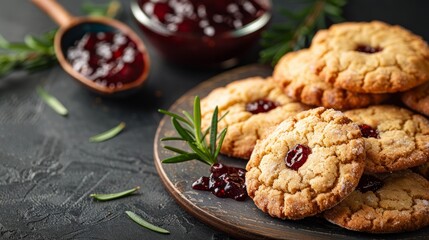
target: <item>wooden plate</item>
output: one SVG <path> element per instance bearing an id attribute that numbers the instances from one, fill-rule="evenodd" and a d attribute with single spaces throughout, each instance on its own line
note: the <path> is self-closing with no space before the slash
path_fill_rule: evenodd
<path id="1" fill-rule="evenodd" d="M 171 126 L 169 117 L 164 117 L 160 123 L 155 136 L 154 147 L 155 166 L 166 188 L 180 205 L 191 214 L 207 224 L 238 238 L 247 239 L 360 239 L 364 238 L 379 239 L 393 239 L 416 238 L 425 239 L 429 234 L 429 228 L 409 233 L 376 235 L 349 231 L 334 225 L 319 217 L 312 217 L 297 221 L 283 220 L 273 218 L 256 208 L 251 199 L 241 202 L 230 199 L 217 198 L 209 192 L 192 190 L 191 186 L 193 182 L 201 176 L 209 176 L 209 167 L 201 162 L 193 161 L 175 164 L 161 164 L 161 160 L 173 156 L 172 152 L 164 150 L 159 140 L 163 137 L 176 135 L 174 128 Z M 251 65 L 226 72 L 204 82 L 188 92 L 173 104 L 169 111 L 179 113 L 183 110 L 192 111 L 193 100 L 196 95 L 204 97 L 213 89 L 224 85 L 235 80 L 253 76 L 268 76 L 272 74 L 272 69 L 259 65 Z M 246 161 L 220 156 L 219 161 L 232 166 L 245 167 Z M 169 142 L 168 144 L 181 148 L 186 146 L 178 142 Z"/>

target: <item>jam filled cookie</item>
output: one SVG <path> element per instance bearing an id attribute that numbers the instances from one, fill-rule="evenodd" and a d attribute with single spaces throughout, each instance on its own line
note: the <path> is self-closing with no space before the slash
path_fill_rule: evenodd
<path id="1" fill-rule="evenodd" d="M 374 233 L 387 233 L 409 231 L 415 230 L 429 225 L 429 182 L 419 175 L 407 170 L 386 174 L 380 174 L 376 176 L 368 175 L 363 175 L 361 180 L 356 190 L 342 202 L 333 208 L 324 212 L 324 217 L 329 221 L 335 224 L 350 230 Z"/>
<path id="2" fill-rule="evenodd" d="M 389 93 L 408 90 L 420 84 L 429 79 L 429 48 L 426 42 L 420 37 L 399 26 L 393 26 L 377 21 L 366 23 L 344 23 L 333 25 L 327 30 L 320 30 L 313 39 L 311 47 L 317 60 L 314 71 L 326 81 L 332 83 L 336 87 L 346 89 L 354 92 L 371 93 Z"/>
<path id="3" fill-rule="evenodd" d="M 402 102 L 406 105 L 412 109 L 421 113 L 427 116 L 429 116 L 429 82 L 428 82 L 423 85 L 410 90 L 402 94 Z"/>
<path id="4" fill-rule="evenodd" d="M 310 50 L 306 49 L 295 52 L 291 52 L 282 57 L 278 64 L 276 66 L 273 75 L 273 79 L 278 82 L 288 96 L 308 105 L 319 106 L 341 110 L 351 109 L 365 107 L 371 105 L 379 104 L 389 96 L 386 94 L 373 94 L 355 93 L 347 90 L 336 88 L 330 83 L 326 82 L 312 72 L 311 68 L 314 61 L 314 57 Z"/>
<path id="5" fill-rule="evenodd" d="M 332 207 L 337 204 L 355 189 L 363 172 L 365 155 L 364 142 L 359 127 L 355 124 L 341 112 L 321 107 L 303 112 L 282 122 L 275 130 L 264 139 L 258 142 L 246 167 L 246 183 L 248 193 L 258 208 L 272 216 L 284 219 L 299 219 L 314 215 Z"/>
<path id="6" fill-rule="evenodd" d="M 394 106 L 385 105 L 381 106 L 373 106 L 368 108 L 345 111 L 345 115 L 361 126 L 360 127 L 366 144 L 366 164 L 365 171 L 373 173 L 389 172 L 409 168 L 423 164 L 429 159 L 429 121 L 424 117 L 402 108 Z"/>
<path id="7" fill-rule="evenodd" d="M 206 98 L 202 99 L 201 104 L 202 125 L 203 129 L 207 128 L 211 124 L 211 120 L 215 107 L 218 106 L 219 116 L 223 116 L 227 111 L 228 113 L 218 124 L 218 129 L 229 128 L 221 148 L 221 153 L 229 156 L 246 159 L 249 159 L 252 151 L 257 140 L 262 138 L 275 126 L 287 118 L 307 109 L 308 107 L 286 96 L 281 89 L 274 82 L 258 77 L 254 77 L 233 82 L 224 87 L 213 90 Z"/>

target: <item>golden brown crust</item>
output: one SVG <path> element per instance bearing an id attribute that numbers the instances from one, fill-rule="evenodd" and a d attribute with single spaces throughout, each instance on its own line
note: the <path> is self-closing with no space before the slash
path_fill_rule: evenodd
<path id="1" fill-rule="evenodd" d="M 274 82 L 258 77 L 253 77 L 247 79 L 236 81 L 225 86 L 214 90 L 206 97 L 201 102 L 202 127 L 204 129 L 210 126 L 213 112 L 216 106 L 218 106 L 220 116 L 228 112 L 225 118 L 219 122 L 218 129 L 229 128 L 221 148 L 221 153 L 238 158 L 249 159 L 257 140 L 265 136 L 274 127 L 289 116 L 293 116 L 299 112 L 308 109 L 308 107 L 286 96 L 278 86 Z M 265 113 L 253 114 L 246 111 L 245 107 L 247 103 L 254 101 L 260 99 L 268 99 L 280 105 L 271 111 Z"/>
<path id="2" fill-rule="evenodd" d="M 303 112 L 284 121 L 266 138 L 258 142 L 247 165 L 246 182 L 248 193 L 258 208 L 274 217 L 293 219 L 299 219 L 316 214 L 334 206 L 355 189 L 363 171 L 365 154 L 364 143 L 358 126 L 340 112 L 332 109 L 326 109 L 321 107 Z M 289 150 L 298 144 L 307 145 L 312 151 L 307 160 L 297 171 L 286 166 L 284 160 Z"/>
<path id="3" fill-rule="evenodd" d="M 316 106 L 322 106 L 328 108 L 332 108 L 340 110 L 359 108 L 381 103 L 384 100 L 388 98 L 388 94 L 375 94 L 355 93 L 344 89 L 336 88 L 330 83 L 326 82 L 312 72 L 314 57 L 310 50 L 307 49 L 289 53 L 282 57 L 274 69 L 273 78 L 284 90 L 288 96 L 305 104 Z"/>
<path id="4" fill-rule="evenodd" d="M 391 93 L 401 91 L 405 91 L 423 83 L 425 81 L 429 79 L 429 48 L 426 42 L 422 38 L 399 26 L 392 26 L 382 22 L 376 21 L 371 22 L 350 22 L 332 25 L 328 30 L 322 30 L 317 33 L 313 39 L 311 48 L 318 60 L 315 68 L 315 72 L 326 81 L 331 83 L 336 87 L 346 89 L 354 92 L 371 93 Z M 359 52 L 355 49 L 360 45 L 369 46 L 375 48 L 381 48 L 382 50 L 373 54 Z"/>
<path id="5" fill-rule="evenodd" d="M 429 182 L 422 177 L 408 170 L 388 174 L 376 175 L 384 181 L 384 186 L 375 192 L 371 191 L 363 193 L 357 190 L 339 204 L 333 208 L 324 212 L 324 217 L 329 221 L 340 226 L 351 230 L 368 232 L 373 233 L 387 233 L 409 231 L 415 230 L 429 225 Z"/>
<path id="6" fill-rule="evenodd" d="M 424 84 L 408 91 L 403 93 L 402 95 L 402 99 L 403 103 L 412 109 L 423 114 L 427 116 L 429 116 L 429 82 L 428 82 Z"/>
<path id="7" fill-rule="evenodd" d="M 366 152 L 366 164 L 365 171 L 375 173 L 387 172 L 400 170 L 424 164 L 429 159 L 429 121 L 422 116 L 397 106 L 381 105 L 362 109 L 358 109 L 347 111 L 344 114 L 358 124 L 366 124 L 379 131 L 379 138 L 365 138 Z"/>

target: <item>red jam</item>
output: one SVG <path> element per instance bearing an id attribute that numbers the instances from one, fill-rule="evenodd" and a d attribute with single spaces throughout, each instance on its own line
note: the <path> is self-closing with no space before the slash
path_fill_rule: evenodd
<path id="1" fill-rule="evenodd" d="M 197 190 L 210 191 L 216 196 L 222 198 L 231 198 L 238 201 L 243 201 L 247 198 L 247 194 L 245 182 L 245 176 L 246 170 L 241 168 L 229 167 L 221 163 L 217 163 L 212 166 L 210 170 L 211 172 L 210 177 L 203 176 L 198 179 L 192 184 L 192 188 Z"/>
<path id="2" fill-rule="evenodd" d="M 369 137 L 375 138 L 379 138 L 379 134 L 377 130 L 366 124 L 360 124 L 359 127 L 363 137 L 366 138 L 371 138 Z"/>
<path id="3" fill-rule="evenodd" d="M 247 111 L 253 114 L 263 113 L 268 112 L 276 108 L 277 106 L 278 105 L 274 102 L 269 100 L 264 99 L 260 99 L 255 101 L 254 101 L 247 104 L 246 107 L 246 111 Z"/>
<path id="4" fill-rule="evenodd" d="M 358 45 L 355 50 L 356 51 L 364 53 L 372 54 L 375 53 L 382 51 L 382 48 L 378 47 L 373 47 L 366 45 Z"/>
<path id="5" fill-rule="evenodd" d="M 311 149 L 307 146 L 299 144 L 297 144 L 293 149 L 289 150 L 285 159 L 285 162 L 286 166 L 296 171 L 305 163 L 308 158 L 308 156 L 312 153 Z"/>
<path id="6" fill-rule="evenodd" d="M 169 0 L 140 0 L 140 4 L 145 14 L 154 21 L 161 22 L 170 32 L 181 32 L 183 33 L 190 32 L 211 37 L 216 35 L 216 34 L 238 29 L 251 22 L 261 16 L 267 10 L 256 0 Z"/>
<path id="7" fill-rule="evenodd" d="M 98 84 L 111 88 L 121 88 L 126 83 L 133 82 L 142 74 L 144 66 L 143 55 L 137 48 L 135 43 L 127 36 L 120 33 L 110 32 L 99 32 L 97 33 L 87 33 L 71 47 L 67 51 L 67 58 L 74 70 Z"/>
<path id="8" fill-rule="evenodd" d="M 370 191 L 375 192 L 383 186 L 383 182 L 379 179 L 371 175 L 369 175 L 363 174 L 356 189 L 363 193 Z"/>
<path id="9" fill-rule="evenodd" d="M 144 31 L 145 35 L 166 59 L 182 65 L 186 65 L 194 67 L 211 67 L 216 66 L 227 67 L 237 63 L 238 58 L 249 52 L 259 38 L 262 31 L 267 25 L 271 16 L 268 12 L 271 7 L 271 2 L 267 0 L 154 0 L 137 0 L 138 7 L 132 6 L 132 11 L 140 28 Z M 243 31 L 239 31 L 253 23 L 257 23 Z"/>

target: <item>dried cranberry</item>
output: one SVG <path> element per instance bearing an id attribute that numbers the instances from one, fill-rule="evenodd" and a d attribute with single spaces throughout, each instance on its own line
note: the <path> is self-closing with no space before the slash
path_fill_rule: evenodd
<path id="1" fill-rule="evenodd" d="M 366 45 L 358 45 L 355 50 L 356 51 L 364 53 L 372 54 L 375 53 L 382 51 L 382 48 L 378 47 L 373 47 Z"/>
<path id="2" fill-rule="evenodd" d="M 246 111 L 251 112 L 249 113 L 256 114 L 261 113 L 268 112 L 277 107 L 277 105 L 275 102 L 268 100 L 264 99 L 260 99 L 246 104 Z"/>
<path id="3" fill-rule="evenodd" d="M 243 201 L 247 198 L 247 194 L 245 182 L 245 176 L 246 170 L 241 168 L 229 167 L 225 165 L 220 163 L 216 163 L 211 166 L 210 170 L 211 172 L 210 177 L 201 177 L 196 181 L 192 185 L 193 189 L 200 190 L 210 191 L 216 196 L 222 198 L 230 198 L 234 199 L 238 201 Z"/>
<path id="4" fill-rule="evenodd" d="M 366 138 L 371 138 L 369 137 L 375 138 L 379 138 L 379 134 L 377 130 L 366 124 L 360 124 L 359 127 L 363 137 Z"/>
<path id="5" fill-rule="evenodd" d="M 363 174 L 356 189 L 364 193 L 368 191 L 370 191 L 374 192 L 381 188 L 383 186 L 383 182 L 379 179 L 371 175 Z"/>
<path id="6" fill-rule="evenodd" d="M 293 169 L 294 170 L 298 170 L 306 161 L 308 157 L 312 152 L 310 148 L 307 146 L 299 144 L 297 144 L 293 149 L 289 150 L 285 159 L 286 166 Z"/>

